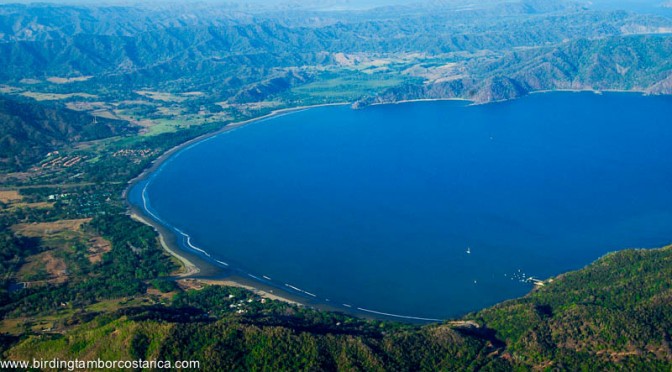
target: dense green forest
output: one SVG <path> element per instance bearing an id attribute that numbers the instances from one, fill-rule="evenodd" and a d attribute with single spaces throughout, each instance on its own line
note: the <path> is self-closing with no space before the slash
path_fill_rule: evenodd
<path id="1" fill-rule="evenodd" d="M 626 251 L 610 254 L 581 270 L 560 275 L 528 295 L 445 323 L 422 326 L 366 319 L 273 300 L 244 289 L 193 282 L 179 276 L 181 264 L 162 249 L 156 230 L 131 218 L 123 194 L 128 182 L 152 165 L 159 156 L 174 147 L 237 122 L 286 108 L 325 103 L 352 103 L 354 107 L 409 99 L 463 98 L 482 103 L 520 97 L 534 91 L 563 89 L 636 91 L 651 94 L 672 94 L 672 18 L 657 14 L 598 9 L 585 2 L 538 0 L 445 1 L 344 10 L 331 7 L 336 1 L 317 1 L 289 7 L 273 2 L 144 6 L 113 6 L 34 4 L 0 4 L 0 297 L 0 360 L 44 358 L 199 360 L 204 370 L 627 370 L 672 370 L 672 248 Z"/>
<path id="2" fill-rule="evenodd" d="M 67 143 L 99 139 L 115 135 L 131 133 L 138 130 L 129 127 L 127 122 L 102 118 L 94 120 L 89 114 L 63 109 L 57 105 L 40 105 L 25 99 L 21 100 L 0 96 L 0 171 L 13 171 L 24 169 L 42 159 L 46 153 L 57 150 Z"/>
<path id="3" fill-rule="evenodd" d="M 537 91 L 560 89 L 639 91 L 650 94 L 672 94 L 671 37 L 672 19 L 659 15 L 593 9 L 587 4 L 568 1 L 528 0 L 492 1 L 472 3 L 449 1 L 413 6 L 403 5 L 353 11 L 316 10 L 316 6 L 298 6 L 292 11 L 272 6 L 217 6 L 205 3 L 194 6 L 133 7 L 55 6 L 46 4 L 4 5 L 0 9 L 0 154 L 0 171 L 24 171 L 42 160 L 50 152 L 81 141 L 132 136 L 134 131 L 149 136 L 204 126 L 203 133 L 213 129 L 213 125 L 254 117 L 282 108 L 325 103 L 354 103 L 354 107 L 412 99 L 462 98 L 482 103 L 516 98 Z M 83 159 L 90 164 L 95 158 Z"/>
<path id="4" fill-rule="evenodd" d="M 531 369 L 566 370 L 669 370 L 672 366 L 670 347 L 672 276 L 672 248 L 654 250 L 631 250 L 610 254 L 584 269 L 563 275 L 525 297 L 468 315 L 463 320 L 419 327 L 388 322 L 362 320 L 340 314 L 323 312 L 275 301 L 267 301 L 248 291 L 235 288 L 212 286 L 200 290 L 178 291 L 167 305 L 124 308 L 112 314 L 97 315 L 60 335 L 34 335 L 20 341 L 6 352 L 14 359 L 47 358 L 73 358 L 92 355 L 113 359 L 199 360 L 207 370 L 509 370 Z"/>

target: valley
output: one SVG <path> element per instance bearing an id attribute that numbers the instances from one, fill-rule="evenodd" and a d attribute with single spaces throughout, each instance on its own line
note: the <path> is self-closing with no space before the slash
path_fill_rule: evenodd
<path id="1" fill-rule="evenodd" d="M 452 0 L 420 3 L 372 1 L 354 8 L 337 1 L 308 1 L 293 7 L 280 2 L 118 5 L 112 6 L 23 3 L 0 5 L 0 297 L 0 359 L 62 358 L 155 359 L 200 359 L 211 370 L 476 370 L 581 369 L 670 370 L 670 350 L 672 267 L 670 248 L 611 252 L 585 268 L 563 274 L 525 296 L 439 323 L 421 326 L 324 310 L 261 297 L 249 289 L 180 279 L 187 267 L 164 250 L 155 229 L 131 218 L 125 196 L 129 183 L 168 151 L 191 140 L 285 109 L 339 103 L 366 110 L 368 106 L 414 100 L 459 99 L 481 104 L 517 99 L 538 92 L 566 90 L 637 92 L 646 95 L 672 95 L 672 19 L 666 13 L 569 1 L 532 0 L 468 2 Z"/>

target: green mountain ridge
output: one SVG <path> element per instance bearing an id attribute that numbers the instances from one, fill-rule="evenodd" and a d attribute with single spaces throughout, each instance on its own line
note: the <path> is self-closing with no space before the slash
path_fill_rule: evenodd
<path id="1" fill-rule="evenodd" d="M 30 102 L 22 102 L 0 96 L 0 171 L 11 171 L 24 169 L 42 159 L 48 152 L 58 150 L 65 145 L 83 141 L 99 139 L 121 134 L 128 134 L 136 132 L 134 128 L 130 128 L 126 122 L 101 118 L 95 118 L 88 114 Z"/>
<path id="2" fill-rule="evenodd" d="M 168 307 L 129 308 L 114 315 L 101 315 L 61 335 L 41 335 L 28 337 L 6 351 L 13 360 L 94 358 L 117 359 L 200 360 L 203 368 L 211 370 L 502 370 L 541 369 L 546 370 L 602 370 L 609 369 L 642 370 L 667 370 L 672 367 L 672 344 L 670 340 L 672 325 L 672 247 L 654 250 L 629 250 L 607 255 L 584 269 L 562 275 L 520 299 L 512 300 L 467 316 L 461 320 L 420 327 L 358 320 L 343 315 L 323 313 L 274 302 L 265 305 L 249 292 L 210 286 L 202 290 L 179 293 Z M 241 302 L 254 304 L 242 316 L 229 307 Z"/>
<path id="3" fill-rule="evenodd" d="M 469 78 L 437 83 L 393 88 L 376 96 L 363 99 L 355 103 L 355 107 L 361 107 L 369 104 L 426 98 L 438 99 L 445 98 L 465 98 L 481 103 L 518 98 L 531 92 L 553 90 L 612 90 L 635 91 L 653 94 L 672 94 L 669 82 L 672 76 L 672 37 L 664 35 L 645 36 L 623 36 L 589 40 L 583 39 L 566 43 L 558 47 L 547 49 L 537 49 L 512 52 L 499 59 L 488 63 L 471 66 L 473 70 Z"/>
<path id="4" fill-rule="evenodd" d="M 357 17 L 321 27 L 294 26 L 276 18 L 260 18 L 253 23 L 217 22 L 217 16 L 206 17 L 207 26 L 200 23 L 149 28 L 145 27 L 120 35 L 97 29 L 68 28 L 69 23 L 54 25 L 39 23 L 42 18 L 30 19 L 29 24 L 38 34 L 52 28 L 60 30 L 58 37 L 22 38 L 0 44 L 0 61 L 7 67 L 0 76 L 4 80 L 53 76 L 79 76 L 93 75 L 103 83 L 109 83 L 109 77 L 130 74 L 126 82 L 141 78 L 140 84 L 164 82 L 179 78 L 181 69 L 186 67 L 188 72 L 215 74 L 239 71 L 232 67 L 223 69 L 219 64 L 244 65 L 256 68 L 263 67 L 334 65 L 333 57 L 323 57 L 336 53 L 405 53 L 414 52 L 438 54 L 460 51 L 505 50 L 518 47 L 541 46 L 563 42 L 567 39 L 607 37 L 635 32 L 650 33 L 672 27 L 672 21 L 662 18 L 621 12 L 601 13 L 586 11 L 554 12 L 532 11 L 523 9 L 512 14 L 525 14 L 522 19 L 484 14 L 477 10 L 468 12 L 440 11 L 435 15 L 423 13 L 400 19 L 375 19 L 358 21 Z M 130 12 L 124 7 L 117 16 L 128 22 L 146 22 L 145 14 L 167 18 L 174 13 L 167 11 Z M 104 25 L 111 11 L 98 10 L 89 15 L 92 24 Z M 11 29 L 5 27 L 4 37 L 24 34 L 25 24 Z M 11 15 L 0 15 L 0 23 L 17 23 Z M 79 15 L 80 9 L 73 15 L 63 17 L 64 21 Z M 200 71 L 194 71 L 189 65 L 200 65 Z M 65 10 L 55 7 L 52 14 Z M 262 52 L 265 58 L 253 58 Z"/>
<path id="5" fill-rule="evenodd" d="M 371 8 L 385 2 L 348 3 L 349 12 L 336 9 L 346 2 L 335 0 L 308 0 L 295 2 L 204 3 L 107 6 L 47 4 L 0 5 L 0 179 L 0 316 L 0 359 L 199 360 L 203 370 L 583 370 L 672 370 L 672 248 L 623 251 L 607 255 L 585 268 L 553 278 L 525 296 L 444 323 L 422 326 L 364 319 L 263 298 L 247 290 L 175 277 L 178 263 L 163 250 L 155 230 L 130 218 L 123 195 L 129 181 L 151 166 L 159 156 L 174 147 L 232 123 L 259 117 L 276 110 L 316 104 L 354 102 L 354 107 L 416 99 L 462 98 L 481 103 L 513 99 L 538 91 L 574 89 L 638 91 L 647 94 L 672 94 L 672 18 L 622 11 L 598 11 L 585 2 L 545 0 L 432 1 L 415 4 L 401 0 L 390 6 Z"/>

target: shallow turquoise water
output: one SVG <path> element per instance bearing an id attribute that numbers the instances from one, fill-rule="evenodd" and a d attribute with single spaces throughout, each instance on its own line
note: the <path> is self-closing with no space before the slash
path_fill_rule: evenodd
<path id="1" fill-rule="evenodd" d="M 152 214 L 183 235 L 183 245 L 197 247 L 234 270 L 318 302 L 408 316 L 444 319 L 528 293 L 532 286 L 525 277 L 543 278 L 582 267 L 609 251 L 633 247 L 657 247 L 672 242 L 672 98 L 624 94 L 554 93 L 535 95 L 515 101 L 471 107 L 463 102 L 425 102 L 371 107 L 355 111 L 346 106 L 316 108 L 261 121 L 215 137 L 179 152 L 131 192 L 130 201 L 142 206 L 142 192 Z"/>

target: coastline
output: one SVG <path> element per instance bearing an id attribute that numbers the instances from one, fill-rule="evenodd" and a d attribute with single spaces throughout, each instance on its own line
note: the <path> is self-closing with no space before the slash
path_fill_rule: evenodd
<path id="1" fill-rule="evenodd" d="M 292 107 L 275 110 L 259 117 L 226 124 L 220 129 L 197 137 L 182 143 L 164 152 L 137 176 L 129 181 L 122 194 L 128 213 L 132 219 L 152 227 L 158 233 L 161 246 L 165 251 L 179 262 L 180 268 L 175 274 L 177 280 L 196 280 L 206 284 L 234 286 L 250 290 L 265 298 L 287 302 L 293 304 L 304 305 L 309 302 L 285 292 L 281 294 L 274 293 L 273 289 L 267 288 L 259 283 L 250 284 L 248 280 L 242 280 L 229 270 L 220 267 L 204 258 L 182 248 L 178 243 L 178 239 L 174 232 L 147 214 L 145 210 L 134 205 L 128 199 L 129 191 L 138 183 L 144 180 L 163 165 L 171 156 L 192 145 L 226 132 L 263 120 L 289 113 L 320 107 L 348 105 L 350 103 L 331 103 L 325 104 Z"/>
<path id="2" fill-rule="evenodd" d="M 640 89 L 625 90 L 621 89 L 595 89 L 586 88 L 582 89 L 556 89 L 538 90 L 530 91 L 523 95 L 517 97 L 483 102 L 474 101 L 473 99 L 456 97 L 450 98 L 428 98 L 408 99 L 396 101 L 384 102 L 378 102 L 369 104 L 357 109 L 364 109 L 362 108 L 384 105 L 393 105 L 406 103 L 423 102 L 448 101 L 460 101 L 469 102 L 469 106 L 477 106 L 511 101 L 520 99 L 530 95 L 550 93 L 591 93 L 599 95 L 606 93 L 627 93 L 640 94 L 646 96 L 656 95 Z"/>
<path id="3" fill-rule="evenodd" d="M 597 94 L 599 95 L 603 93 L 636 93 L 644 95 L 652 95 L 644 90 L 630 90 L 608 89 L 592 89 L 587 88 L 583 89 L 560 89 L 542 90 L 532 91 L 528 94 L 540 94 L 560 92 L 573 93 L 583 93 L 587 92 Z"/>
<path id="4" fill-rule="evenodd" d="M 310 299 L 287 291 L 282 288 L 246 278 L 244 273 L 222 267 L 199 255 L 180 246 L 177 234 L 147 214 L 144 208 L 133 205 L 128 199 L 129 190 L 161 167 L 162 164 L 179 151 L 199 142 L 245 125 L 260 121 L 284 114 L 320 107 L 349 105 L 349 103 L 333 103 L 280 109 L 259 117 L 228 124 L 213 132 L 202 135 L 180 144 L 164 152 L 136 177 L 131 180 L 122 195 L 126 203 L 131 217 L 136 220 L 152 227 L 158 232 L 160 241 L 163 249 L 180 263 L 181 268 L 175 275 L 177 280 L 193 279 L 205 284 L 233 286 L 248 289 L 266 298 L 284 301 L 289 303 L 309 306 L 326 310 L 332 310 L 349 313 L 359 317 L 379 319 L 405 318 L 429 321 L 440 321 L 436 319 L 416 318 L 383 313 L 365 309 L 346 309 L 335 307 L 323 302 L 315 302 Z M 371 104 L 371 106 L 420 102 L 445 101 L 471 101 L 463 98 L 429 99 L 405 100 L 395 102 Z M 599 94 L 604 91 L 586 90 L 555 90 L 530 92 L 530 94 L 561 92 L 591 92 L 595 94 Z M 624 93 L 646 93 L 634 91 L 625 91 Z M 619 92 L 606 90 L 603 92 Z"/>
<path id="5" fill-rule="evenodd" d="M 220 285 L 237 287 L 249 290 L 266 299 L 277 300 L 300 306 L 306 306 L 325 311 L 335 311 L 349 314 L 363 319 L 396 321 L 423 324 L 440 322 L 444 319 L 438 319 L 401 315 L 354 307 L 343 308 L 327 302 L 315 301 L 307 297 L 287 291 L 283 287 L 252 280 L 236 270 L 222 267 L 194 252 L 184 249 L 178 242 L 178 235 L 169 228 L 153 218 L 141 207 L 133 205 L 129 199 L 129 191 L 138 183 L 144 180 L 157 170 L 171 157 L 183 149 L 202 141 L 249 124 L 281 115 L 319 107 L 352 105 L 350 103 L 332 103 L 280 109 L 259 117 L 228 124 L 216 131 L 202 135 L 180 144 L 164 152 L 136 177 L 129 181 L 122 194 L 128 213 L 130 217 L 153 228 L 158 234 L 163 249 L 180 263 L 180 268 L 174 275 L 174 279 L 179 283 L 192 282 L 198 286 L 207 285 Z M 469 100 L 452 99 L 429 99 L 417 101 Z M 417 102 L 414 100 L 394 102 L 394 104 Z"/>
<path id="6" fill-rule="evenodd" d="M 371 107 L 385 105 L 393 105 L 409 103 L 426 102 L 452 101 L 458 101 L 471 102 L 472 105 L 476 103 L 472 100 L 465 98 L 453 97 L 455 98 L 430 98 L 408 99 L 390 102 L 378 102 L 370 104 L 358 109 L 363 109 L 367 107 Z"/>
<path id="7" fill-rule="evenodd" d="M 466 98 L 453 97 L 455 98 L 429 98 L 409 99 L 391 102 L 384 102 L 374 103 L 368 106 L 386 105 L 401 104 L 405 103 L 424 102 L 447 101 L 461 101 L 472 102 L 474 101 Z"/>
<path id="8" fill-rule="evenodd" d="M 229 279 L 209 279 L 187 278 L 186 278 L 176 280 L 182 286 L 195 289 L 200 288 L 204 285 L 216 285 L 241 288 L 248 290 L 256 294 L 265 299 L 281 301 L 295 305 L 303 305 L 299 302 L 284 296 L 282 296 L 270 291 L 260 289 L 255 286 L 240 283 L 237 281 Z"/>
<path id="9" fill-rule="evenodd" d="M 180 262 L 181 266 L 180 270 L 175 274 L 180 277 L 189 277 L 196 274 L 200 273 L 201 269 L 193 263 L 187 258 L 177 253 L 173 247 L 167 243 L 164 237 L 165 233 L 159 233 L 159 240 L 161 245 L 163 249 Z M 135 220 L 142 223 L 153 227 L 157 230 L 157 227 L 149 221 L 135 211 L 131 211 L 130 217 Z"/>
<path id="10" fill-rule="evenodd" d="M 149 175 L 159 168 L 169 157 L 183 149 L 193 144 L 200 142 L 204 140 L 249 124 L 284 114 L 313 108 L 333 106 L 342 106 L 350 104 L 346 102 L 344 103 L 335 103 L 301 106 L 290 108 L 286 108 L 274 110 L 267 114 L 256 118 L 247 119 L 243 121 L 226 124 L 220 129 L 213 132 L 204 134 L 182 143 L 164 152 L 152 162 L 150 166 L 146 168 L 138 175 L 129 181 L 127 186 L 122 193 L 122 198 L 126 200 L 128 192 L 134 185 L 143 180 Z"/>

